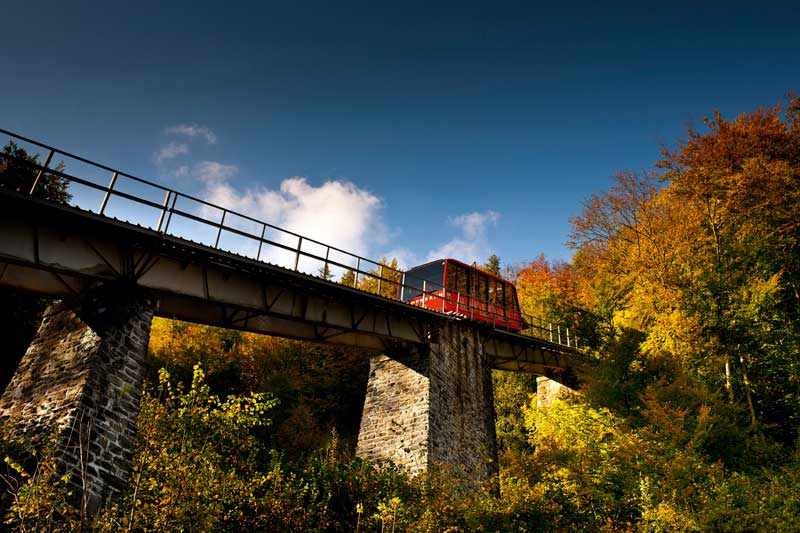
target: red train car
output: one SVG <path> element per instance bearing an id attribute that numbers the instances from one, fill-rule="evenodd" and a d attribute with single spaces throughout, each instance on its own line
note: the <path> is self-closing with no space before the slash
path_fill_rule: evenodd
<path id="1" fill-rule="evenodd" d="M 467 318 L 487 322 L 495 326 L 513 331 L 520 331 L 524 326 L 514 285 L 510 282 L 500 277 L 452 259 L 440 259 L 410 269 L 405 272 L 398 294 L 399 299 L 408 303 L 443 313 L 455 314 Z"/>

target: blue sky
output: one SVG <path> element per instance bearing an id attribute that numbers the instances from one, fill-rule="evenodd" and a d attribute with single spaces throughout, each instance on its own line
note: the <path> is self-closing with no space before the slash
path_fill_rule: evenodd
<path id="1" fill-rule="evenodd" d="M 47 2 L 32 0 L 4 5 L 2 38 L 4 61 L 0 91 L 0 126 L 180 190 L 196 193 L 371 257 L 395 253 L 408 263 L 446 254 L 469 262 L 496 252 L 506 264 L 531 260 L 540 254 L 568 260 L 569 217 L 580 212 L 582 199 L 607 187 L 615 170 L 649 168 L 663 146 L 674 146 L 686 129 L 716 108 L 728 116 L 778 103 L 787 92 L 800 90 L 800 3 L 757 3 L 597 3 L 472 2 L 228 2 Z"/>

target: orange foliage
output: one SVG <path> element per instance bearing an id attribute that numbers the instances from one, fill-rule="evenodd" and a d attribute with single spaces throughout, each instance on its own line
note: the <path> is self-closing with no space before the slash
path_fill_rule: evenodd
<path id="1" fill-rule="evenodd" d="M 797 109 L 800 109 L 800 99 L 794 98 L 782 121 L 782 106 L 758 110 L 753 113 L 741 115 L 730 122 L 715 111 L 713 118 L 704 120 L 709 129 L 706 134 L 690 129 L 688 141 L 673 151 L 662 151 L 663 159 L 656 166 L 665 169 L 665 176 L 677 192 L 694 201 L 700 202 L 705 206 L 710 223 L 723 223 L 726 216 L 745 215 L 757 212 L 784 233 L 797 229 L 799 221 L 800 191 L 797 187 L 796 171 L 800 162 L 800 136 L 798 130 Z"/>
<path id="2" fill-rule="evenodd" d="M 536 317 L 547 318 L 558 313 L 558 309 L 569 303 L 574 303 L 578 296 L 578 286 L 575 274 L 568 264 L 563 262 L 550 262 L 542 254 L 535 260 L 516 270 L 514 276 L 520 303 L 523 311 Z"/>

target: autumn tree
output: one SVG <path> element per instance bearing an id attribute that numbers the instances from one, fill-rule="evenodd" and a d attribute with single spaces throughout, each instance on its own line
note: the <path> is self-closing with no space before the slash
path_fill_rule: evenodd
<path id="1" fill-rule="evenodd" d="M 703 320 L 703 333 L 709 355 L 720 358 L 725 366 L 724 385 L 730 399 L 734 402 L 737 388 L 744 397 L 753 427 L 765 415 L 770 418 L 782 396 L 797 394 L 797 384 L 789 389 L 779 380 L 779 368 L 790 369 L 798 337 L 788 325 L 798 321 L 798 286 L 800 267 L 797 237 L 800 218 L 800 193 L 796 184 L 800 173 L 800 137 L 797 126 L 797 99 L 793 99 L 785 113 L 780 105 L 726 120 L 717 112 L 704 122 L 707 132 L 690 130 L 687 141 L 672 151 L 665 151 L 659 165 L 664 171 L 664 178 L 674 196 L 697 221 L 696 237 L 691 247 L 690 268 L 693 272 L 683 302 L 689 312 Z M 797 420 L 797 412 L 789 413 L 782 407 L 781 412 Z"/>
<path id="2" fill-rule="evenodd" d="M 355 286 L 356 280 L 356 273 L 354 269 L 349 269 L 344 272 L 340 278 L 339 283 L 346 286 L 351 287 Z"/>
<path id="3" fill-rule="evenodd" d="M 359 277 L 359 289 L 393 299 L 397 298 L 399 285 L 402 277 L 402 272 L 399 270 L 397 258 L 393 258 L 390 262 L 386 257 L 382 257 L 377 266 L 371 269 L 366 273 Z"/>
<path id="4" fill-rule="evenodd" d="M 663 172 L 619 173 L 609 191 L 591 196 L 580 215 L 573 219 L 572 242 L 576 249 L 573 266 L 581 283 L 580 298 L 604 318 L 611 346 L 626 347 L 633 368 L 644 369 L 647 360 L 669 355 L 711 387 L 724 389 L 730 401 L 747 409 L 751 426 L 780 422 L 781 428 L 797 427 L 797 402 L 796 361 L 798 308 L 797 287 L 798 277 L 797 222 L 800 218 L 800 203 L 795 184 L 799 171 L 795 100 L 783 115 L 780 107 L 745 114 L 729 122 L 718 114 L 705 122 L 707 131 L 690 130 L 687 142 L 665 153 L 658 166 Z M 640 332 L 636 343 L 620 342 L 624 332 Z M 792 441 L 793 430 L 781 437 Z"/>

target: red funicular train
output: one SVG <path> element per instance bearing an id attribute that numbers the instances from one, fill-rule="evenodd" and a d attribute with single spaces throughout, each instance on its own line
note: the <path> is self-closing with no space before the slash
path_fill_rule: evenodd
<path id="1" fill-rule="evenodd" d="M 500 277 L 452 259 L 440 259 L 407 270 L 398 294 L 399 299 L 408 303 L 444 313 L 456 314 L 471 319 L 483 321 L 511 331 L 518 331 L 523 328 L 524 322 L 519 306 L 514 285 Z"/>

